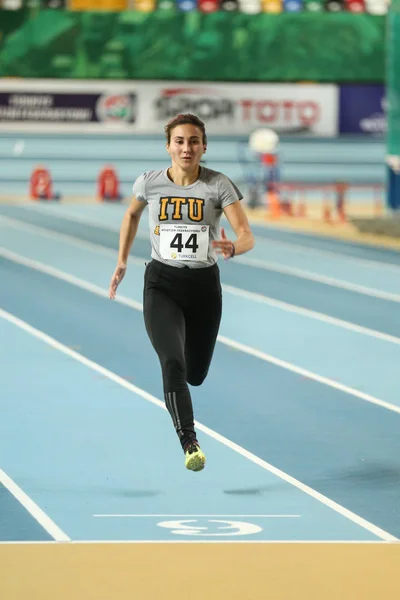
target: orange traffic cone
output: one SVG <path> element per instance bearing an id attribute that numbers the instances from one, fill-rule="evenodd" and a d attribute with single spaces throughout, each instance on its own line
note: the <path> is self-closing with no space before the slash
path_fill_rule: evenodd
<path id="1" fill-rule="evenodd" d="M 279 219 L 281 214 L 281 210 L 279 198 L 275 191 L 270 191 L 269 190 L 268 195 L 269 218 L 272 220 L 276 220 Z"/>

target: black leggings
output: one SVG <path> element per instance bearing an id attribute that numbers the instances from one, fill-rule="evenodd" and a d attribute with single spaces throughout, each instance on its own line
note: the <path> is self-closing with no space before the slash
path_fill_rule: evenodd
<path id="1" fill-rule="evenodd" d="M 222 296 L 218 265 L 196 269 L 172 267 L 153 259 L 146 267 L 144 289 L 144 316 L 146 329 L 152 344 L 159 358 L 162 371 L 165 403 L 183 447 L 191 440 L 196 438 L 192 402 L 187 383 L 196 386 L 201 385 L 208 373 L 220 325 L 222 306 Z"/>

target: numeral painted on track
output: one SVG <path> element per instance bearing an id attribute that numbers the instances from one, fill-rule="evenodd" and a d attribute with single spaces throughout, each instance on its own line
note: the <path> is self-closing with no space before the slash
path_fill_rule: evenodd
<path id="1" fill-rule="evenodd" d="M 261 527 L 252 523 L 238 521 L 222 520 L 217 520 L 213 519 L 207 520 L 207 526 L 195 525 L 199 521 L 196 519 L 184 519 L 186 520 L 163 521 L 156 524 L 160 527 L 170 529 L 172 534 L 191 536 L 218 537 L 250 535 L 256 534 L 262 531 Z"/>

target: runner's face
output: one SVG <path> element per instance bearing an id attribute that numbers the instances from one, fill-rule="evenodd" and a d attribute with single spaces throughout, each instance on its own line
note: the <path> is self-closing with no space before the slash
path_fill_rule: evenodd
<path id="1" fill-rule="evenodd" d="M 196 126 L 189 124 L 177 125 L 171 132 L 170 140 L 170 144 L 167 144 L 167 150 L 171 157 L 172 163 L 178 166 L 185 171 L 192 171 L 198 167 L 200 160 L 206 149 L 203 143 L 203 136 L 201 130 Z"/>

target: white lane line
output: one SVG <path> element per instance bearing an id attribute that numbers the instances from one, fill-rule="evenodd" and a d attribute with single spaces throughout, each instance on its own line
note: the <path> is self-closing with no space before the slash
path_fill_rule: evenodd
<path id="1" fill-rule="evenodd" d="M 235 262 L 259 268 L 310 280 L 327 285 L 344 289 L 378 298 L 396 302 L 400 302 L 400 294 L 396 294 L 379 290 L 332 277 L 328 277 L 315 272 L 286 266 L 278 263 L 261 259 L 253 259 L 241 256 L 236 256 Z M 51 214 L 71 222 L 77 222 L 86 224 L 93 227 L 100 227 L 115 233 L 119 233 L 119 227 L 94 221 L 90 218 L 78 215 L 74 216 L 68 213 L 64 213 L 59 210 Z M 349 259 L 340 254 L 340 259 L 345 258 L 350 261 L 373 266 L 380 266 L 383 264 L 375 261 L 353 257 Z M 400 272 L 400 266 L 386 264 L 386 268 L 396 271 L 397 276 Z M 46 214 L 50 213 L 43 207 L 39 207 L 35 206 L 34 210 Z M 137 237 L 141 239 L 148 239 L 148 234 L 138 231 Z M 337 258 L 339 254 L 332 252 L 318 250 L 318 254 L 324 252 L 329 253 Z M 275 240 L 266 240 L 258 237 L 258 241 L 270 243 L 275 243 Z M 277 243 L 286 245 L 286 242 L 277 242 Z M 303 250 L 305 250 L 305 246 L 298 246 Z"/>
<path id="2" fill-rule="evenodd" d="M 280 359 L 241 343 L 230 339 L 220 335 L 217 340 L 233 348 L 280 367 L 288 370 L 304 377 L 325 385 L 363 400 L 394 412 L 400 415 L 400 406 L 397 406 L 345 385 L 326 377 L 324 377 Z"/>
<path id="3" fill-rule="evenodd" d="M 391 411 L 400 414 L 400 406 L 395 405 L 353 388 L 340 383 L 327 377 L 321 376 L 313 372 L 268 354 L 255 348 L 236 341 L 218 334 L 217 341 L 229 347 L 250 355 L 256 358 L 275 365 L 322 384 Z M 108 291 L 96 285 L 64 272 L 49 266 L 16 254 L 16 253 L 0 248 L 0 255 L 9 259 L 67 282 L 97 295 L 108 299 Z M 126 297 L 118 295 L 114 301 L 130 307 L 139 311 L 143 311 L 143 305 L 136 301 Z"/>
<path id="4" fill-rule="evenodd" d="M 313 254 L 317 251 L 319 256 L 327 256 L 357 265 L 362 265 L 381 268 L 391 271 L 398 275 L 400 274 L 400 264 L 388 263 L 382 262 L 341 253 L 339 248 L 337 251 L 307 246 L 296 242 L 292 242 L 268 238 L 259 235 L 255 235 L 257 245 L 261 243 L 268 245 L 276 245 L 282 247 L 292 248 L 307 255 Z M 116 224 L 107 224 L 95 218 L 76 214 L 63 210 L 57 206 L 56 208 L 40 205 L 25 206 L 30 210 L 57 217 L 58 216 L 67 220 L 79 222 L 94 226 L 102 227 L 110 231 L 119 232 L 119 229 Z M 309 236 L 309 233 L 303 233 L 303 235 Z M 368 246 L 368 249 L 374 249 L 374 247 Z M 260 223 L 253 223 L 256 227 Z M 123 213 L 121 210 L 121 222 Z M 268 230 L 270 228 L 264 227 Z M 301 234 L 303 232 L 296 232 Z"/>
<path id="5" fill-rule="evenodd" d="M 236 256 L 234 262 L 241 264 L 296 277 L 320 283 L 377 298 L 395 302 L 400 302 L 400 295 L 389 292 L 382 291 L 372 288 L 325 276 L 312 272 L 290 267 L 282 266 L 276 263 L 258 259 L 253 259 L 242 256 Z M 64 234 L 49 231 L 48 229 L 35 225 L 28 225 L 14 218 L 4 217 L 0 215 L 0 220 L 18 229 L 22 229 L 43 235 L 51 239 L 59 239 L 75 245 L 93 250 L 97 247 L 101 253 L 109 255 L 113 252 L 115 256 L 116 251 L 104 247 L 90 242 L 82 241 L 75 237 Z M 130 255 L 129 261 L 137 264 L 145 262 Z M 144 239 L 148 239 L 147 234 L 141 234 L 137 237 Z"/>
<path id="6" fill-rule="evenodd" d="M 70 540 L 69 545 L 81 545 L 116 544 L 162 544 L 166 545 L 171 544 L 269 544 L 285 544 L 289 545 L 298 544 L 312 544 L 317 545 L 346 544 L 357 545 L 361 544 L 378 545 L 398 544 L 400 542 L 396 539 L 392 540 L 309 540 L 241 540 L 237 539 L 229 540 L 193 540 L 190 539 L 186 540 Z M 57 541 L 0 541 L 0 545 L 52 545 L 57 544 Z"/>
<path id="7" fill-rule="evenodd" d="M 230 518 L 300 518 L 301 515 L 297 514 L 292 515 L 290 514 L 240 514 L 172 514 L 93 514 L 93 517 L 98 518 L 162 518 L 166 517 L 171 518 L 177 518 L 186 517 L 215 518 L 223 517 Z"/>
<path id="8" fill-rule="evenodd" d="M 98 286 L 80 278 L 50 266 L 28 258 L 6 249 L 0 247 L 0 256 L 7 259 L 30 268 L 44 273 L 102 297 L 109 298 L 108 291 Z M 123 297 L 117 297 L 116 301 L 126 305 L 139 311 L 143 311 L 143 307 L 142 303 Z"/>
<path id="9" fill-rule="evenodd" d="M 57 208 L 57 212 L 52 210 L 50 212 L 41 206 L 34 206 L 33 211 L 31 206 L 28 210 L 34 212 L 38 212 L 53 217 L 62 219 L 74 223 L 78 223 L 87 225 L 93 228 L 100 228 L 118 235 L 121 228 L 109 223 L 105 223 L 100 221 L 94 221 L 87 217 L 80 215 L 72 215 L 67 212 L 63 212 Z M 142 232 L 139 228 L 136 237 L 143 239 L 149 240 L 149 236 L 148 233 Z M 122 224 L 123 213 L 121 215 L 121 222 Z"/>
<path id="10" fill-rule="evenodd" d="M 369 296 L 394 302 L 400 302 L 400 294 L 383 291 L 365 286 L 356 284 L 346 281 L 318 274 L 313 272 L 286 266 L 283 266 L 276 263 L 258 259 L 254 259 L 237 256 L 234 262 L 248 266 L 259 268 L 264 270 L 277 272 L 286 275 L 294 276 L 300 278 L 347 290 Z"/>
<path id="11" fill-rule="evenodd" d="M 390 263 L 355 256 L 346 254 L 342 254 L 340 248 L 336 251 L 303 245 L 293 242 L 278 240 L 271 238 L 267 238 L 257 235 L 255 236 L 257 244 L 263 243 L 266 245 L 276 245 L 281 247 L 285 247 L 296 250 L 296 253 L 301 252 L 306 255 L 315 255 L 316 251 L 319 256 L 325 256 L 356 265 L 363 265 L 371 267 L 375 267 L 392 272 L 399 276 L 400 274 L 400 264 Z M 374 251 L 374 246 L 368 246 L 368 249 Z"/>
<path id="12" fill-rule="evenodd" d="M 235 443 L 206 426 L 196 422 L 196 427 L 205 434 L 267 471 L 275 475 L 349 520 L 385 541 L 399 541 L 396 537 L 335 502 L 281 470 L 277 468 Z M 13 324 L 38 339 L 89 368 L 101 374 L 117 384 L 134 393 L 162 409 L 167 410 L 164 403 L 157 398 L 114 373 L 66 346 L 55 339 L 8 312 L 0 308 L 0 317 Z"/>
<path id="13" fill-rule="evenodd" d="M 49 229 L 36 225 L 23 223 L 15 219 L 7 217 L 0 216 L 0 225 L 3 223 L 18 230 L 23 231 L 36 235 L 40 235 L 54 241 L 59 241 L 67 243 L 78 248 L 80 248 L 115 259 L 118 254 L 116 250 L 110 249 L 95 243 L 80 240 L 80 239 L 66 234 L 50 231 Z M 145 261 L 134 257 L 130 256 L 128 261 L 143 266 Z"/>
<path id="14" fill-rule="evenodd" d="M 233 295 L 264 304 L 320 321 L 358 333 L 395 344 L 400 344 L 400 338 L 389 334 L 384 333 L 333 317 L 314 311 L 300 307 L 253 292 L 234 287 L 229 285 L 223 284 L 223 290 Z"/>
<path id="15" fill-rule="evenodd" d="M 400 344 L 400 339 L 394 336 L 380 332 L 311 310 L 303 308 L 256 293 L 232 286 L 223 284 L 223 289 L 229 293 L 251 300 L 257 301 L 308 317 L 379 339 L 393 343 Z M 112 249 L 108 249 L 96 244 L 82 241 L 76 238 L 63 234 L 52 232 L 39 226 L 23 224 L 16 220 L 0 216 L 0 224 L 2 219 L 16 229 L 24 230 L 37 235 L 41 235 L 55 241 L 60 240 L 75 246 L 116 259 L 118 252 Z M 3 256 L 7 257 L 6 251 L 11 260 L 18 261 L 29 266 L 35 267 L 32 261 L 28 264 L 29 259 L 25 258 L 25 263 L 22 256 L 9 250 L 3 249 Z M 56 276 L 57 276 L 55 268 L 52 273 L 48 270 L 52 268 L 35 261 L 38 269 Z M 129 261 L 134 264 L 144 266 L 144 260 L 130 256 Z M 62 274 L 59 270 L 58 273 Z"/>
<path id="16" fill-rule="evenodd" d="M 44 530 L 58 542 L 70 541 L 70 539 L 52 520 L 16 483 L 2 470 L 0 468 L 0 482 L 16 499 L 37 522 L 41 525 Z"/>

